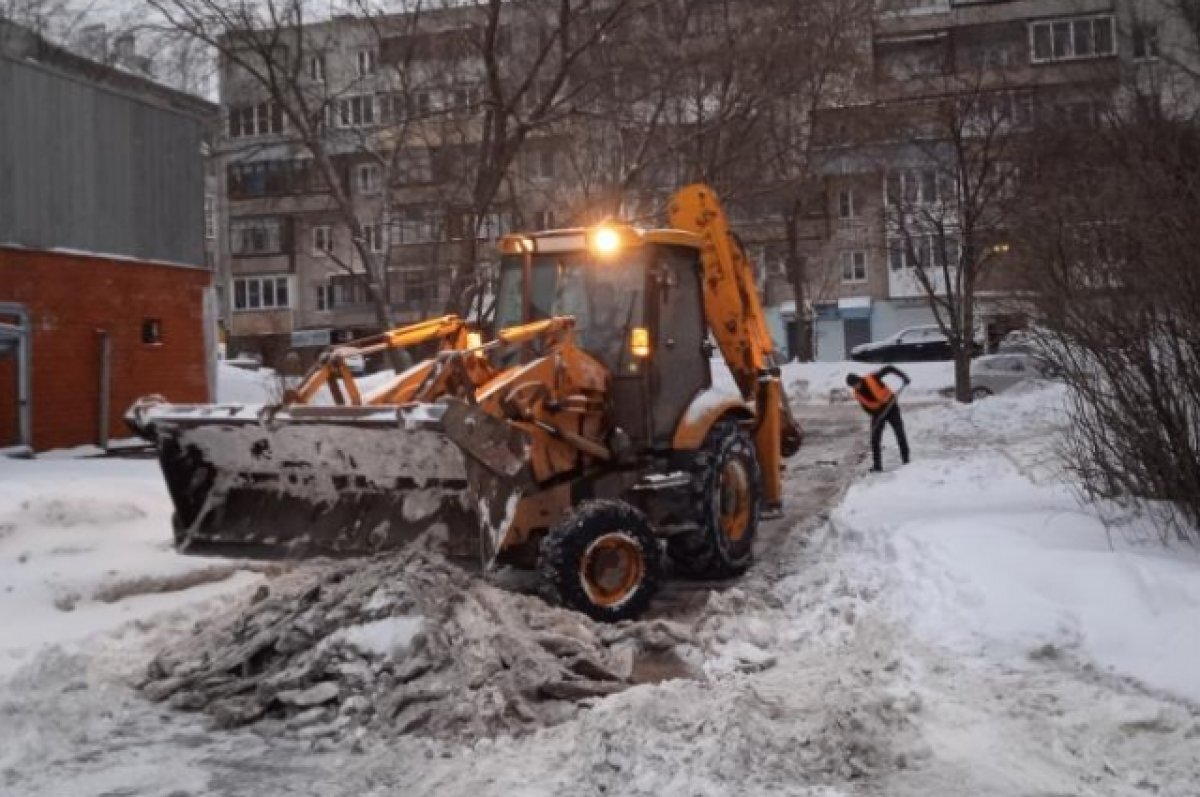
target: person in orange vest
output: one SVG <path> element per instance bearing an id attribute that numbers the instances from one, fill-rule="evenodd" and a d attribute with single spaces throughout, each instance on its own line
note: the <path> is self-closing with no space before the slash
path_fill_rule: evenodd
<path id="1" fill-rule="evenodd" d="M 882 380 L 889 375 L 894 375 L 903 380 L 905 387 L 912 381 L 906 373 L 891 365 L 886 366 L 865 376 L 852 373 L 847 375 L 846 382 L 858 402 L 871 417 L 871 445 L 873 461 L 872 472 L 881 472 L 881 441 L 885 423 L 890 424 L 896 438 L 904 465 L 909 462 L 910 452 L 896 395 Z"/>

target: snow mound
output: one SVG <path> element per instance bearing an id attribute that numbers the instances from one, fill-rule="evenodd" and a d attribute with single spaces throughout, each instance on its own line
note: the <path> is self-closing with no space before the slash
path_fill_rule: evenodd
<path id="1" fill-rule="evenodd" d="M 464 740 L 523 733 L 563 722 L 591 699 L 617 693 L 642 680 L 658 680 L 664 671 L 657 665 L 654 678 L 643 678 L 640 659 L 671 657 L 675 674 L 692 673 L 683 660 L 693 658 L 697 643 L 691 628 L 665 621 L 604 626 L 535 598 L 498 589 L 428 551 L 414 549 L 400 556 L 313 565 L 260 588 L 249 604 L 198 626 L 191 637 L 164 650 L 151 664 L 141 690 L 149 697 L 179 709 L 206 712 L 221 728 L 254 724 L 272 734 L 333 742 L 383 734 L 405 734 Z"/>
<path id="2" fill-rule="evenodd" d="M 219 362 L 217 377 L 217 403 L 265 404 L 276 400 L 280 394 L 279 380 L 275 372 L 269 368 L 252 371 L 237 367 L 224 362 Z"/>

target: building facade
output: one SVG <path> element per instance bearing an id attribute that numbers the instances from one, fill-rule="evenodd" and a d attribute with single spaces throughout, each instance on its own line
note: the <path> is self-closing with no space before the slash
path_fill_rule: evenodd
<path id="1" fill-rule="evenodd" d="M 180 402 L 210 400 L 215 308 L 204 257 L 202 142 L 216 112 L 213 105 L 124 72 L 75 56 L 22 29 L 0 23 L 0 173 L 6 177 L 0 185 L 0 448 L 19 446 L 39 451 L 127 437 L 121 416 L 140 395 L 159 394 Z"/>
<path id="2" fill-rule="evenodd" d="M 843 360 L 854 345 L 935 320 L 911 263 L 920 253 L 900 251 L 896 226 L 902 204 L 922 211 L 951 204 L 937 132 L 914 125 L 923 107 L 970 95 L 970 113 L 1003 127 L 1001 141 L 1027 134 L 1039 123 L 1085 124 L 1167 60 L 1160 57 L 1180 28 L 1167 3 L 1131 0 L 919 0 L 881 4 L 840 31 L 850 39 L 814 115 L 788 112 L 803 78 L 787 83 L 786 32 L 773 38 L 753 16 L 771 8 L 720 0 L 640 3 L 633 23 L 615 30 L 582 61 L 586 79 L 558 86 L 571 112 L 530 132 L 485 214 L 473 214 L 470 173 L 488 131 L 483 121 L 498 100 L 487 92 L 481 53 L 464 34 L 479 27 L 470 4 L 412 17 L 338 18 L 309 26 L 294 40 L 304 53 L 293 81 L 322 117 L 322 148 L 332 155 L 333 169 L 326 171 L 261 83 L 226 56 L 221 66 L 221 134 L 215 149 L 216 260 L 229 353 L 256 355 L 277 366 L 289 352 L 306 362 L 324 345 L 379 330 L 380 320 L 360 277 L 365 267 L 330 182 L 351 199 L 370 257 L 378 257 L 393 322 L 404 323 L 444 311 L 456 264 L 494 262 L 493 241 L 509 230 L 587 224 L 615 216 L 650 226 L 661 222 L 665 198 L 679 185 L 700 179 L 716 183 L 758 268 L 758 281 L 778 340 L 785 349 L 810 329 L 818 359 Z M 504 17 L 495 54 L 516 63 L 545 40 L 536 18 Z M 994 339 L 1020 320 L 995 302 L 985 304 L 979 333 Z M 532 76 L 511 118 L 521 124 L 553 90 Z M 1003 280 L 984 290 L 1003 295 Z M 963 118 L 962 133 L 981 121 Z"/>
<path id="3" fill-rule="evenodd" d="M 990 147 L 997 161 L 1009 156 L 1007 144 L 1035 134 L 1040 125 L 1089 127 L 1122 102 L 1132 88 L 1151 84 L 1176 92 L 1180 61 L 1194 60 L 1194 43 L 1169 3 L 1116 0 L 913 0 L 877 13 L 870 40 L 870 88 L 849 104 L 824 108 L 819 122 L 822 155 L 818 169 L 824 179 L 830 223 L 828 236 L 815 242 L 809 256 L 824 265 L 830 290 L 817 294 L 812 308 L 818 359 L 843 360 L 854 345 L 886 337 L 910 326 L 936 323 L 924 289 L 916 277 L 913 260 L 929 250 L 911 251 L 897 229 L 902 214 L 921 213 L 953 228 L 956 222 L 942 207 L 955 188 L 947 182 L 947 172 L 972 170 L 945 140 L 961 136 L 964 147 Z M 976 335 L 989 344 L 1023 321 L 1006 289 L 1004 256 L 990 267 L 990 282 L 981 286 Z M 926 127 L 913 123 L 930 105 L 951 103 L 961 110 L 956 120 L 941 119 Z M 1008 252 L 1002 239 L 992 243 L 999 252 Z"/>

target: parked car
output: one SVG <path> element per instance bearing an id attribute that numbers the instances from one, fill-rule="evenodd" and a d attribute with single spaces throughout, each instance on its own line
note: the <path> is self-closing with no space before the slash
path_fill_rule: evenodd
<path id="1" fill-rule="evenodd" d="M 970 374 L 973 397 L 977 399 L 1006 391 L 1015 385 L 1030 379 L 1045 379 L 1054 378 L 1055 370 L 1051 364 L 1033 354 L 1013 352 L 982 356 L 972 362 Z"/>
<path id="2" fill-rule="evenodd" d="M 878 363 L 936 361 L 953 359 L 948 339 L 937 325 L 926 325 L 906 328 L 889 337 L 882 340 L 855 346 L 850 353 L 851 359 L 860 362 L 871 362 Z M 980 347 L 976 342 L 974 354 L 979 353 Z"/>

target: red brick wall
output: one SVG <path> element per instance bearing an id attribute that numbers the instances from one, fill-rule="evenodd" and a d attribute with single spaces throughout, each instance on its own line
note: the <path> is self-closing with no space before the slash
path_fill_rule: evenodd
<path id="1" fill-rule="evenodd" d="M 176 402 L 202 402 L 208 399 L 203 326 L 203 292 L 212 281 L 209 271 L 101 258 L 0 248 L 0 301 L 22 302 L 30 313 L 34 330 L 32 387 L 33 445 L 39 451 L 96 442 L 99 433 L 100 330 L 108 331 L 111 349 L 109 436 L 114 439 L 131 435 L 121 418 L 132 402 L 142 395 L 159 393 Z M 0 361 L 0 446 L 15 443 L 15 368 L 9 361 Z M 161 319 L 162 344 L 149 345 L 142 342 L 143 319 Z"/>

